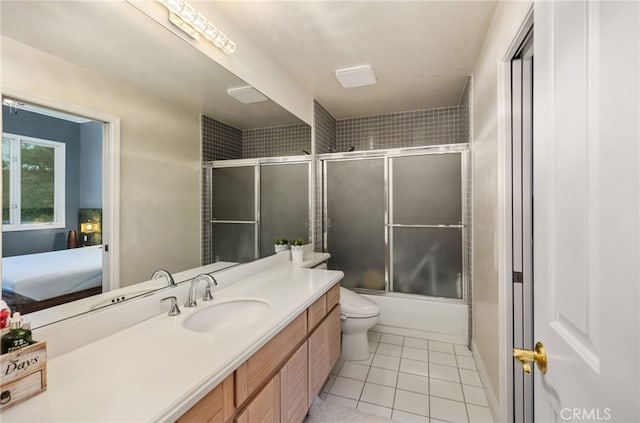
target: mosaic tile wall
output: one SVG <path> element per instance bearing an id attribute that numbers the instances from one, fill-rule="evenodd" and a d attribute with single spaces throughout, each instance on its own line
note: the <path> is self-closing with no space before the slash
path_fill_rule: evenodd
<path id="1" fill-rule="evenodd" d="M 336 137 L 337 131 L 336 129 L 337 121 L 318 101 L 314 100 L 314 123 L 316 138 L 316 153 L 319 154 L 334 152 L 337 148 Z"/>
<path id="2" fill-rule="evenodd" d="M 242 131 L 212 118 L 202 115 L 202 161 L 237 159 L 242 158 Z"/>
<path id="3" fill-rule="evenodd" d="M 301 155 L 305 154 L 303 150 L 311 153 L 311 129 L 309 125 L 303 124 L 289 125 L 247 130 L 242 131 L 242 158 L 252 158 L 271 157 Z"/>
<path id="4" fill-rule="evenodd" d="M 469 142 L 464 137 L 464 129 L 465 123 L 459 106 L 446 107 L 411 111 L 338 120 L 336 125 L 337 151 L 346 151 L 350 146 L 354 146 L 356 150 L 386 149 L 408 147 L 460 143 Z"/>

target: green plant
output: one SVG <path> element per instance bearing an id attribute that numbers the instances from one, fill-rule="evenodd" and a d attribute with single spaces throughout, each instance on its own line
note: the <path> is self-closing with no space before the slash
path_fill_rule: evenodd
<path id="1" fill-rule="evenodd" d="M 276 239 L 274 243 L 276 245 L 286 245 L 290 242 L 289 241 L 285 239 L 279 238 L 280 239 Z"/>
<path id="2" fill-rule="evenodd" d="M 298 238 L 293 240 L 291 242 L 292 247 L 293 246 L 302 246 L 305 244 L 305 240 L 301 238 Z"/>

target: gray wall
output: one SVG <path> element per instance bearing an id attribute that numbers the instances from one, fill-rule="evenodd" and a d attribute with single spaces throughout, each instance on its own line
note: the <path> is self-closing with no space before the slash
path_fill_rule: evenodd
<path id="1" fill-rule="evenodd" d="M 81 206 L 80 201 L 80 181 L 85 177 L 81 172 L 81 124 L 21 110 L 11 115 L 7 106 L 3 106 L 3 132 L 66 143 L 66 228 L 55 229 L 2 232 L 2 253 L 3 257 L 65 249 L 67 236 L 70 230 L 78 228 L 78 210 Z M 101 167 L 86 166 L 87 175 L 98 173 L 98 181 L 101 185 Z M 84 132 L 95 133 L 97 126 L 101 128 L 102 124 L 93 124 L 95 127 L 88 128 Z M 88 176 L 92 184 L 96 181 L 96 176 Z M 100 200 L 94 207 L 101 207 L 101 194 Z M 101 154 L 97 157 L 101 162 Z"/>
<path id="2" fill-rule="evenodd" d="M 88 122 L 80 124 L 80 167 L 79 194 L 79 208 L 102 208 L 102 134 L 103 124 L 96 122 Z"/>

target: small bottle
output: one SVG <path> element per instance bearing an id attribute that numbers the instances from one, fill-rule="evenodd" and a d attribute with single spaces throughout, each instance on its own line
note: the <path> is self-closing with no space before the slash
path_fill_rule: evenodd
<path id="1" fill-rule="evenodd" d="M 14 351 L 27 346 L 32 343 L 32 334 L 30 330 L 23 328 L 23 321 L 19 312 L 15 312 L 10 320 L 10 329 L 9 333 L 3 336 L 1 340 L 1 353 L 3 354 Z"/>

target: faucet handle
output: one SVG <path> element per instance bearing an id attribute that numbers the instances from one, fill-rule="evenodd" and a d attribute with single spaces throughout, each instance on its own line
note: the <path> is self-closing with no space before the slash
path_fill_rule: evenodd
<path id="1" fill-rule="evenodd" d="M 212 301 L 213 299 L 213 297 L 211 291 L 211 286 L 210 284 L 206 284 L 205 287 L 205 292 L 202 299 L 204 301 Z"/>
<path id="2" fill-rule="evenodd" d="M 208 280 L 205 286 L 205 292 L 203 296 L 203 301 L 210 301 L 214 300 L 212 295 L 211 290 L 214 285 L 217 286 L 218 284 L 214 277 L 210 275 L 207 275 L 211 278 L 209 282 Z"/>
<path id="3" fill-rule="evenodd" d="M 161 302 L 166 302 L 164 301 L 170 300 L 171 302 L 170 308 L 168 314 L 170 316 L 176 316 L 182 313 L 178 306 L 177 302 L 177 298 L 174 296 L 170 296 L 162 299 L 161 298 Z"/>

